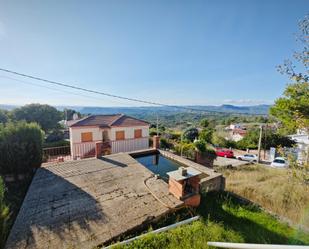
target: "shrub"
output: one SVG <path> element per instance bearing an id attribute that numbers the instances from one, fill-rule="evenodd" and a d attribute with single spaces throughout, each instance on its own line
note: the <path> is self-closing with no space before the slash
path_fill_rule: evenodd
<path id="1" fill-rule="evenodd" d="M 204 128 L 207 128 L 209 125 L 209 121 L 205 118 L 200 121 L 200 126 Z"/>
<path id="2" fill-rule="evenodd" d="M 269 132 L 264 131 L 262 138 L 262 144 L 267 150 L 271 147 L 279 147 L 277 146 L 286 147 L 292 147 L 295 143 L 294 141 L 287 137 L 276 133 Z M 259 130 L 257 129 L 252 129 L 246 134 L 244 138 L 236 143 L 236 147 L 239 149 L 256 149 L 258 146 L 259 134 Z M 265 132 L 266 132 L 266 136 L 265 137 Z"/>
<path id="3" fill-rule="evenodd" d="M 217 157 L 215 150 L 211 149 L 206 147 L 206 149 L 204 153 L 203 154 L 204 156 L 212 160 L 216 159 Z"/>
<path id="4" fill-rule="evenodd" d="M 3 248 L 5 243 L 6 238 L 8 233 L 8 222 L 10 214 L 9 213 L 9 209 L 5 202 L 4 198 L 5 196 L 5 188 L 4 183 L 1 177 L 0 178 L 0 248 Z"/>
<path id="5" fill-rule="evenodd" d="M 60 130 L 55 130 L 53 131 L 47 136 L 45 141 L 48 143 L 60 141 L 64 139 L 64 132 Z"/>
<path id="6" fill-rule="evenodd" d="M 205 152 L 206 150 L 206 144 L 204 140 L 198 140 L 194 142 L 195 148 L 200 152 Z"/>
<path id="7" fill-rule="evenodd" d="M 198 129 L 193 127 L 186 129 L 183 134 L 183 137 L 184 139 L 189 141 L 192 142 L 194 141 L 194 139 L 198 138 L 199 132 L 198 134 Z"/>
<path id="8" fill-rule="evenodd" d="M 14 175 L 31 173 L 34 168 L 39 167 L 42 161 L 42 145 L 44 134 L 38 125 L 34 123 L 16 122 L 18 123 L 9 123 L 5 126 L 0 126 L 0 174 L 14 174 Z"/>
<path id="9" fill-rule="evenodd" d="M 175 147 L 175 149 L 176 153 L 180 155 L 182 151 L 183 156 L 184 156 L 191 159 L 195 159 L 195 145 L 192 143 L 188 143 L 182 142 L 184 143 L 177 144 Z"/>
<path id="10" fill-rule="evenodd" d="M 176 141 L 180 141 L 181 139 L 181 134 L 180 132 L 172 131 L 168 131 L 170 132 L 166 132 L 165 136 L 169 139 L 176 140 Z"/>
<path id="11" fill-rule="evenodd" d="M 213 131 L 213 129 L 209 128 L 204 128 L 200 133 L 199 135 L 199 139 L 203 140 L 208 143 L 210 143 L 212 139 Z"/>
<path id="12" fill-rule="evenodd" d="M 226 148 L 234 148 L 236 147 L 236 143 L 234 141 L 225 139 L 225 138 L 216 134 L 213 134 L 212 141 L 213 144 L 219 147 Z"/>
<path id="13" fill-rule="evenodd" d="M 173 147 L 173 145 L 171 143 L 170 144 L 166 138 L 160 138 L 160 148 L 165 149 L 169 149 Z"/>
<path id="14" fill-rule="evenodd" d="M 70 142 L 66 140 L 60 140 L 62 141 L 50 142 L 44 142 L 43 144 L 43 148 L 59 147 L 66 146 L 70 146 Z"/>

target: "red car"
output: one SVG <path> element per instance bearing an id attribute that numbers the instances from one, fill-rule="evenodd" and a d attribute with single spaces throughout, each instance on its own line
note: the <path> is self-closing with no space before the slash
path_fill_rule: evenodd
<path id="1" fill-rule="evenodd" d="M 234 154 L 232 150 L 227 149 L 223 149 L 219 148 L 221 149 L 218 148 L 216 151 L 216 155 L 221 157 L 232 158 L 234 157 Z"/>

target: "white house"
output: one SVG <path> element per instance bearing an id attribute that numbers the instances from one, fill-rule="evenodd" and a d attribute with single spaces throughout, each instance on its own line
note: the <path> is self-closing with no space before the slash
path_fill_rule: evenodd
<path id="1" fill-rule="evenodd" d="M 106 153 L 110 153 L 127 152 L 149 148 L 149 123 L 123 114 L 116 114 L 114 115 L 92 115 L 73 123 L 69 128 L 70 134 L 70 140 L 71 154 L 73 158 L 83 158 L 93 156 L 95 152 L 95 146 L 96 142 L 103 142 L 103 146 Z"/>
<path id="2" fill-rule="evenodd" d="M 241 124 L 231 124 L 227 127 L 225 128 L 228 130 L 241 129 L 245 129 L 245 127 Z"/>
<path id="3" fill-rule="evenodd" d="M 308 156 L 309 150 L 309 134 L 304 130 L 299 129 L 298 131 L 297 129 L 297 134 L 290 135 L 289 137 L 296 142 L 297 148 L 297 158 L 300 163 L 304 163 L 309 161 L 309 154 Z"/>

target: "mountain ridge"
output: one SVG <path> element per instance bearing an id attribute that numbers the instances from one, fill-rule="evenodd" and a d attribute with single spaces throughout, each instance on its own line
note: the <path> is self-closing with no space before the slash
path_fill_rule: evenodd
<path id="1" fill-rule="evenodd" d="M 67 108 L 73 109 L 83 114 L 99 114 L 106 113 L 104 114 L 120 113 L 124 113 L 133 115 L 135 114 L 147 112 L 163 112 L 167 114 L 170 113 L 178 113 L 191 111 L 186 109 L 181 110 L 181 107 L 208 112 L 218 113 L 237 114 L 262 115 L 267 115 L 271 105 L 261 104 L 262 105 L 243 106 L 231 105 L 227 104 L 223 104 L 219 106 L 209 105 L 191 105 L 174 107 L 162 106 L 164 107 L 159 106 L 155 107 L 151 106 L 131 107 L 110 107 L 88 106 L 72 106 L 68 105 L 54 106 L 59 110 L 63 110 Z M 15 108 L 20 107 L 19 105 L 14 105 L 0 104 L 0 109 L 11 110 Z"/>

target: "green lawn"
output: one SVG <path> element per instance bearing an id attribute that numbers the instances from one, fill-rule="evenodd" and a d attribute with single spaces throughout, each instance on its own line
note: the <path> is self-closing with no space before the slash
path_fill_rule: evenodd
<path id="1" fill-rule="evenodd" d="M 244 204 L 240 204 L 238 200 L 230 196 L 226 193 L 210 193 L 202 197 L 202 202 L 199 208 L 194 212 L 202 217 L 200 221 L 196 221 L 189 225 L 185 225 L 161 234 L 147 236 L 128 245 L 124 246 L 117 246 L 114 248 L 186 248 L 190 249 L 199 248 L 208 248 L 207 241 L 237 242 L 258 243 L 287 244 L 309 244 L 309 235 L 288 226 L 287 224 L 281 223 L 272 216 L 251 205 Z"/>

